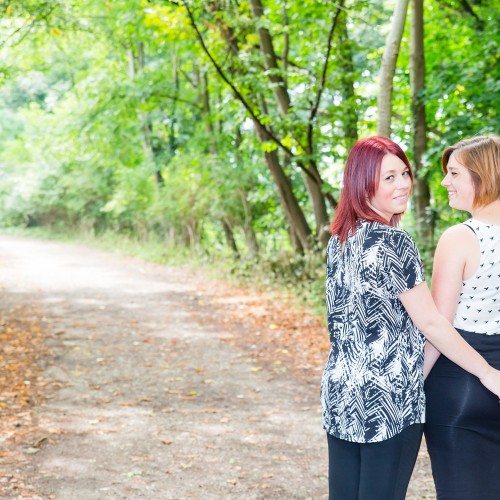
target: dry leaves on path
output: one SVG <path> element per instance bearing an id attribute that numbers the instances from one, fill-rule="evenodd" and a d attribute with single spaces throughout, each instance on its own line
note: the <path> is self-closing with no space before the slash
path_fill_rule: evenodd
<path id="1" fill-rule="evenodd" d="M 36 453 L 48 438 L 40 435 L 36 420 L 30 410 L 42 401 L 42 395 L 47 385 L 41 376 L 41 369 L 38 363 L 48 352 L 44 344 L 44 333 L 40 321 L 40 316 L 34 307 L 23 306 L 0 311 L 0 476 L 0 497 L 5 498 L 17 497 L 26 498 L 33 497 L 34 493 L 30 487 L 23 472 L 23 465 L 30 454 Z"/>
<path id="2" fill-rule="evenodd" d="M 317 384 L 329 350 L 329 339 L 326 326 L 323 320 L 309 311 L 294 298 L 279 292 L 266 290 L 252 291 L 221 281 L 199 284 L 199 296 L 193 297 L 191 308 L 193 314 L 202 318 L 211 318 L 232 334 L 221 337 L 225 342 L 243 347 L 250 347 L 258 369 L 260 365 L 265 366 L 275 372 L 292 371 L 301 378 L 316 379 Z"/>

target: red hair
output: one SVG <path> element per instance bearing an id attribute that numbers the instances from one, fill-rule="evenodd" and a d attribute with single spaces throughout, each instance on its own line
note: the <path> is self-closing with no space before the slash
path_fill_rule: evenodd
<path id="1" fill-rule="evenodd" d="M 363 219 L 388 224 L 384 219 L 369 206 L 369 201 L 375 194 L 378 187 L 381 164 L 384 157 L 388 154 L 393 154 L 403 161 L 409 169 L 412 184 L 414 178 L 410 163 L 401 147 L 389 139 L 384 137 L 375 136 L 362 139 L 356 142 L 348 156 L 343 178 L 343 186 L 339 202 L 331 226 L 331 234 L 339 236 L 340 241 L 344 242 L 350 234 L 354 234 L 358 220 Z M 394 214 L 390 221 L 389 225 L 397 227 L 402 214 Z"/>

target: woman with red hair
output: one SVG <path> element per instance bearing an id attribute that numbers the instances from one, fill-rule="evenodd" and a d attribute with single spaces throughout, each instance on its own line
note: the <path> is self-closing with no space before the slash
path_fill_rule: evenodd
<path id="1" fill-rule="evenodd" d="M 326 301 L 331 348 L 321 383 L 321 398 L 323 410 L 323 426 L 327 433 L 329 453 L 329 498 L 335 500 L 404 500 L 420 444 L 425 416 L 425 399 L 423 387 L 423 367 L 425 338 L 450 359 L 479 378 L 484 385 L 500 397 L 500 371 L 494 369 L 464 341 L 452 326 L 437 310 L 425 281 L 419 253 L 411 237 L 397 226 L 407 206 L 413 184 L 413 173 L 406 155 L 396 143 L 384 137 L 371 137 L 357 141 L 348 156 L 340 201 L 331 228 L 332 234 L 327 251 Z"/>

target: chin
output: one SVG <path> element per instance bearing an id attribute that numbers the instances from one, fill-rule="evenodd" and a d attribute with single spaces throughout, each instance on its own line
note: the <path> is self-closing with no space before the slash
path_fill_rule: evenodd
<path id="1" fill-rule="evenodd" d="M 448 201 L 450 207 L 457 210 L 463 210 L 463 209 L 460 205 L 460 204 L 457 200 L 453 199 L 452 199 Z"/>
<path id="2" fill-rule="evenodd" d="M 456 210 L 465 210 L 460 204 L 455 202 L 456 201 L 450 201 L 449 204 L 450 207 Z"/>
<path id="3" fill-rule="evenodd" d="M 395 216 L 396 215 L 399 215 L 405 212 L 407 208 L 407 207 L 405 204 L 404 206 L 396 208 L 394 211 Z"/>

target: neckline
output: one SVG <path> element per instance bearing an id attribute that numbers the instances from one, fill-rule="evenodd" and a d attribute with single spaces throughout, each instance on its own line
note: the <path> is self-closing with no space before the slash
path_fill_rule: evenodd
<path id="1" fill-rule="evenodd" d="M 500 229 L 500 225 L 495 224 L 482 221 L 473 217 L 472 216 L 469 220 L 472 222 L 479 224 L 484 226 L 497 228 Z"/>

